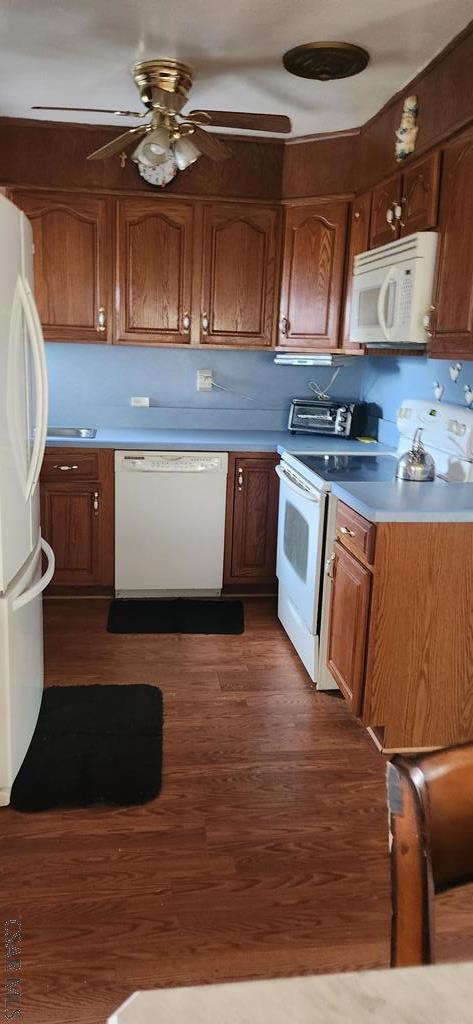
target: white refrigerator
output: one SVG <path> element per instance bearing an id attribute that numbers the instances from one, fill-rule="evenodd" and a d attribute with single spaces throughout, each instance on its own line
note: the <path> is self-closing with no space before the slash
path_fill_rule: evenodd
<path id="1" fill-rule="evenodd" d="M 31 225 L 22 212 L 0 194 L 0 805 L 9 804 L 12 785 L 27 752 L 37 721 L 43 689 L 43 646 L 42 593 L 54 574 L 54 555 L 48 544 L 41 538 L 38 481 L 46 442 L 48 393 L 44 345 L 41 327 L 33 296 L 33 242 Z M 43 574 L 43 553 L 46 568 Z"/>

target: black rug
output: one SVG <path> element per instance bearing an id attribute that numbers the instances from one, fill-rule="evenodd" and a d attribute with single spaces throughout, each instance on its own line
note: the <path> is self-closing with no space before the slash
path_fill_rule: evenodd
<path id="1" fill-rule="evenodd" d="M 138 685 L 110 685 L 58 686 L 45 689 L 35 732 L 24 762 L 12 788 L 11 805 L 14 809 L 27 812 L 47 810 L 56 807 L 82 807 L 98 803 L 125 805 L 146 803 L 156 797 L 161 789 L 163 696 L 157 686 Z"/>
<path id="2" fill-rule="evenodd" d="M 227 601 L 177 598 L 169 600 L 161 599 L 120 599 L 111 601 L 107 630 L 114 633 L 138 633 L 234 634 L 241 634 L 244 630 L 244 611 L 242 601 L 236 600 Z"/>

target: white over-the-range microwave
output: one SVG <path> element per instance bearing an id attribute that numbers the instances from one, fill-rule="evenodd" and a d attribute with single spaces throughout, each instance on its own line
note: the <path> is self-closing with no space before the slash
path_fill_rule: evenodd
<path id="1" fill-rule="evenodd" d="M 422 346 L 426 344 L 433 290 L 437 244 L 437 233 L 428 231 L 413 234 L 359 255 L 355 257 L 352 284 L 350 340 L 368 345 Z"/>

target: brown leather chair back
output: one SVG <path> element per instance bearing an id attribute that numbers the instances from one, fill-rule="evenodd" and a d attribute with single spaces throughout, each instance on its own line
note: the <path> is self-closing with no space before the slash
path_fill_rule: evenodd
<path id="1" fill-rule="evenodd" d="M 395 756 L 388 765 L 387 774 L 388 801 L 390 818 L 392 905 L 391 963 L 393 967 L 433 963 L 434 957 L 434 894 L 473 880 L 473 742 L 414 757 Z"/>

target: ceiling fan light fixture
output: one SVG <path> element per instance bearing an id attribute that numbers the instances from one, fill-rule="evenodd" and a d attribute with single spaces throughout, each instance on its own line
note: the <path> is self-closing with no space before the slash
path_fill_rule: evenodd
<path id="1" fill-rule="evenodd" d="M 150 144 L 147 136 L 146 135 L 133 152 L 131 158 L 135 163 L 143 165 L 150 168 L 158 166 L 168 158 L 170 152 L 161 150 L 155 153 Z"/>
<path id="2" fill-rule="evenodd" d="M 189 138 L 181 137 L 174 142 L 173 148 L 175 160 L 179 170 L 183 171 L 193 164 L 201 156 L 201 152 Z"/>
<path id="3" fill-rule="evenodd" d="M 170 147 L 171 133 L 167 127 L 162 125 L 149 132 L 146 142 L 149 146 L 152 153 L 158 155 L 168 153 Z"/>

